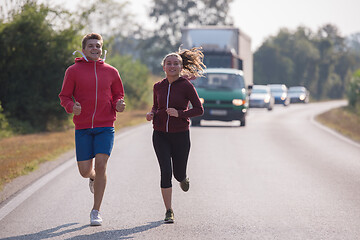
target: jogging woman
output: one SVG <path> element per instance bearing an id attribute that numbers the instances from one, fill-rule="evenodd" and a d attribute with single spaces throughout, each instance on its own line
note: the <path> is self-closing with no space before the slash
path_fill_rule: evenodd
<path id="1" fill-rule="evenodd" d="M 201 115 L 203 114 L 203 108 L 195 88 L 189 80 L 187 76 L 196 77 L 201 76 L 204 65 L 202 61 L 203 59 L 203 54 L 199 48 L 194 48 L 190 50 L 182 50 L 166 55 L 162 62 L 163 69 L 167 77 L 153 85 L 153 106 L 151 112 L 146 113 L 146 119 L 149 121 L 153 120 L 153 145 L 159 163 L 161 175 L 160 185 L 163 199 L 166 210 L 165 219 L 166 223 L 174 223 L 174 214 L 172 208 L 172 174 L 180 184 L 181 189 L 186 192 L 189 190 L 189 179 L 186 173 L 188 159 L 190 148 L 189 123 L 189 118 Z M 192 108 L 189 108 L 189 103 L 191 103 Z"/>

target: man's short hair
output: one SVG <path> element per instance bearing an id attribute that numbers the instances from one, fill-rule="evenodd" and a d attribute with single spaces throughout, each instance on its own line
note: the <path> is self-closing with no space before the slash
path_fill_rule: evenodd
<path id="1" fill-rule="evenodd" d="M 90 39 L 95 39 L 100 40 L 101 44 L 102 47 L 103 43 L 103 39 L 101 35 L 96 33 L 91 33 L 86 35 L 85 35 L 82 40 L 82 49 L 85 49 L 87 41 Z"/>

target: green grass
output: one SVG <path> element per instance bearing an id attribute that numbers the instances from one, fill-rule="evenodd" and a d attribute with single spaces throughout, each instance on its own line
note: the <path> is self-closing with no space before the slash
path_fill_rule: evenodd
<path id="1" fill-rule="evenodd" d="M 74 128 L 63 131 L 22 135 L 4 138 L 0 140 L 0 190 L 2 189 L 4 184 L 9 182 L 18 176 L 25 175 L 37 169 L 42 162 L 54 160 L 63 153 L 72 149 L 75 147 L 74 140 Z M 117 115 L 117 120 L 115 123 L 115 129 L 118 130 L 124 127 L 132 126 L 146 121 L 145 118 L 146 110 L 134 110 L 132 111 L 126 111 Z"/>
<path id="2" fill-rule="evenodd" d="M 356 113 L 347 107 L 343 107 L 341 108 L 333 109 L 329 111 L 317 116 L 316 119 L 319 122 L 328 127 L 353 140 L 360 143 L 360 115 Z"/>

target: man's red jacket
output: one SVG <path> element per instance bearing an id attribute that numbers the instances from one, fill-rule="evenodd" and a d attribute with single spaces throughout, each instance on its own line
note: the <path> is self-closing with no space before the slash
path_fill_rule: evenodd
<path id="1" fill-rule="evenodd" d="M 75 129 L 83 129 L 101 127 L 113 127 L 116 119 L 116 105 L 117 101 L 124 98 L 124 91 L 122 82 L 117 69 L 105 63 L 102 60 L 96 61 L 91 60 L 87 61 L 83 58 L 76 58 L 75 63 L 66 70 L 61 92 L 60 91 L 59 97 L 62 105 L 65 109 L 67 113 L 73 113 L 74 100 L 81 104 L 81 114 L 72 118 L 75 125 Z"/>

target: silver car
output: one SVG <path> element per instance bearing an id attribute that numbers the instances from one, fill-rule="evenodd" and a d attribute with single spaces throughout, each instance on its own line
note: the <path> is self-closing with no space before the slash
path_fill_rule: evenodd
<path id="1" fill-rule="evenodd" d="M 309 92 L 305 87 L 301 86 L 293 86 L 288 89 L 288 97 L 290 98 L 290 102 L 293 103 L 308 103 L 309 101 Z"/>
<path id="2" fill-rule="evenodd" d="M 267 108 L 269 111 L 272 110 L 275 102 L 275 100 L 272 94 L 271 93 L 270 87 L 265 85 L 253 85 L 250 96 L 249 101 L 249 107 L 252 108 Z"/>

